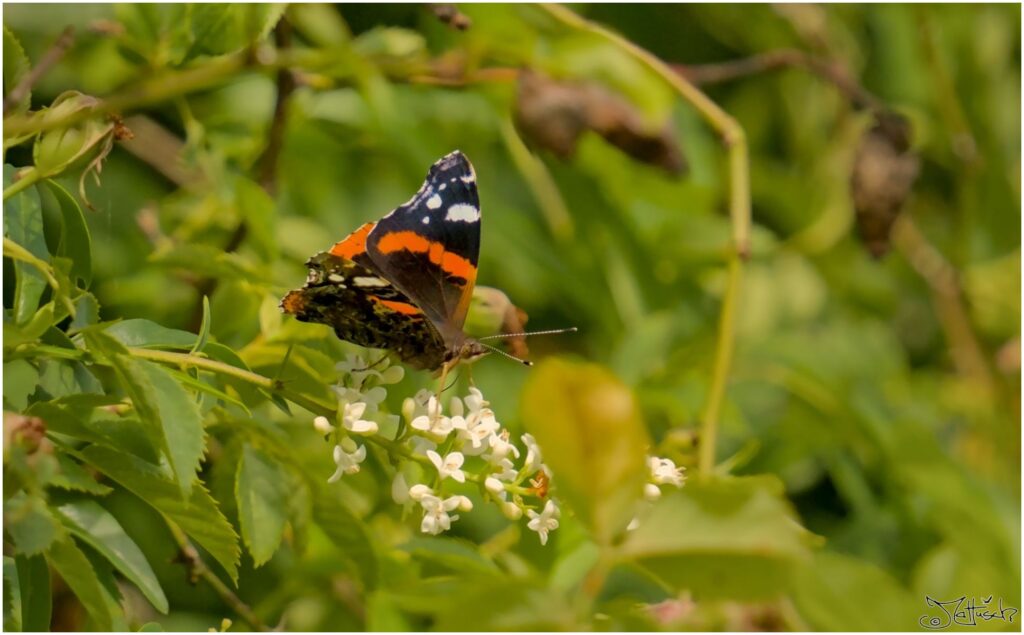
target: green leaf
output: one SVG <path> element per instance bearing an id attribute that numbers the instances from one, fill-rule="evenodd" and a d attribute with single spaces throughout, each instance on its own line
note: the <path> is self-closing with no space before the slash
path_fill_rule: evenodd
<path id="1" fill-rule="evenodd" d="M 247 445 L 243 449 L 238 466 L 235 492 L 238 508 L 239 522 L 243 539 L 257 567 L 269 561 L 280 544 L 287 520 L 291 475 L 282 469 L 280 465 L 257 449 Z"/>
<path id="2" fill-rule="evenodd" d="M 73 459 L 62 452 L 55 453 L 59 468 L 59 472 L 50 478 L 49 485 L 71 491 L 75 491 L 103 496 L 111 492 L 111 488 L 98 482 L 87 470 Z"/>
<path id="3" fill-rule="evenodd" d="M 98 394 L 102 392 L 102 386 L 93 374 L 81 362 L 64 360 L 51 360 L 40 360 L 40 374 L 39 387 L 49 398 L 57 399 L 84 393 Z"/>
<path id="4" fill-rule="evenodd" d="M 17 412 L 22 412 L 28 407 L 28 397 L 34 392 L 39 379 L 39 372 L 33 365 L 26 360 L 21 359 L 5 363 L 3 367 L 3 396 L 5 404 L 5 408 L 9 408 Z"/>
<path id="5" fill-rule="evenodd" d="M 60 209 L 62 220 L 60 245 L 55 254 L 68 258 L 72 261 L 71 277 L 81 279 L 86 288 L 92 281 L 92 251 L 91 236 L 81 208 L 73 196 L 57 182 L 48 179 L 45 183 L 45 188 L 52 195 Z M 45 195 L 42 201 L 46 202 Z"/>
<path id="6" fill-rule="evenodd" d="M 95 549 L 129 580 L 134 583 L 157 610 L 166 615 L 168 609 L 168 602 L 152 569 L 142 552 L 113 516 L 97 503 L 90 500 L 82 500 L 62 505 L 56 509 L 72 534 Z"/>
<path id="7" fill-rule="evenodd" d="M 210 305 L 208 296 L 204 294 L 202 302 L 202 320 L 198 336 L 195 343 L 191 349 L 190 354 L 195 354 L 201 352 L 205 346 L 208 340 L 211 326 Z"/>
<path id="8" fill-rule="evenodd" d="M 33 187 L 29 187 L 4 200 L 4 231 L 6 236 L 38 258 L 46 262 L 50 259 L 45 240 L 42 213 L 38 191 Z M 25 262 L 15 260 L 16 285 L 14 300 L 14 319 L 17 324 L 23 324 L 29 320 L 37 310 L 42 293 L 47 286 L 47 280 L 39 270 Z M 4 188 L 8 187 L 14 180 L 15 167 L 4 165 Z"/>
<path id="9" fill-rule="evenodd" d="M 94 467 L 173 521 L 217 560 L 233 580 L 237 582 L 237 565 L 239 556 L 238 537 L 202 484 L 197 482 L 187 500 L 182 499 L 178 485 L 164 474 L 159 467 L 145 462 L 133 456 L 100 446 L 91 446 L 73 454 Z"/>
<path id="10" fill-rule="evenodd" d="M 412 632 L 413 628 L 389 593 L 382 590 L 377 590 L 368 596 L 366 604 L 366 630 L 370 632 Z"/>
<path id="11" fill-rule="evenodd" d="M 21 491 L 4 502 L 4 525 L 6 532 L 10 534 L 18 553 L 31 556 L 41 553 L 62 537 L 64 532 L 44 500 L 38 496 Z"/>
<path id="12" fill-rule="evenodd" d="M 377 558 L 364 523 L 347 509 L 339 499 L 329 489 L 318 483 L 309 483 L 314 492 L 313 507 L 313 515 L 314 521 L 328 537 L 358 569 L 365 588 L 372 589 L 377 585 Z"/>
<path id="13" fill-rule="evenodd" d="M 21 608 L 21 598 L 18 574 L 14 557 L 4 556 L 3 561 L 3 628 L 5 632 L 21 631 Z"/>
<path id="14" fill-rule="evenodd" d="M 82 604 L 93 621 L 96 629 L 102 631 L 112 630 L 112 619 L 103 586 L 88 559 L 70 537 L 65 538 L 53 544 L 46 554 L 46 559 L 58 573 Z"/>
<path id="15" fill-rule="evenodd" d="M 189 349 L 195 345 L 197 339 L 196 335 L 185 331 L 168 328 L 146 319 L 127 319 L 115 323 L 106 328 L 104 332 L 129 347 Z"/>
<path id="16" fill-rule="evenodd" d="M 90 293 L 84 292 L 75 299 L 74 303 L 76 315 L 70 325 L 69 330 L 76 330 L 81 329 L 99 322 L 99 304 L 95 297 Z"/>
<path id="17" fill-rule="evenodd" d="M 268 277 L 265 271 L 246 257 L 237 253 L 229 253 L 209 245 L 197 244 L 177 244 L 160 249 L 151 255 L 150 261 L 155 264 L 174 269 L 180 269 L 196 274 L 221 279 L 241 280 L 257 284 L 265 284 Z"/>
<path id="18" fill-rule="evenodd" d="M 277 259 L 279 250 L 276 226 L 276 210 L 273 200 L 261 186 L 247 179 L 239 178 L 236 183 L 235 197 L 239 211 L 245 220 L 249 239 L 265 261 L 272 262 Z M 231 5 L 237 7 L 258 5 Z"/>
<path id="19" fill-rule="evenodd" d="M 475 546 L 467 542 L 452 538 L 418 537 L 410 540 L 402 546 L 402 550 L 406 551 L 416 558 L 441 565 L 450 569 L 457 573 L 471 573 L 496 574 L 501 572 L 494 563 L 480 554 Z"/>
<path id="20" fill-rule="evenodd" d="M 45 559 L 41 556 L 30 557 L 19 554 L 15 558 L 21 603 L 21 631 L 26 632 L 50 631 L 52 605 L 50 572 Z"/>
<path id="21" fill-rule="evenodd" d="M 13 32 L 4 24 L 3 31 L 3 91 L 5 99 L 20 82 L 30 70 L 30 62 L 21 44 Z M 22 113 L 28 110 L 31 104 L 31 91 L 27 91 L 12 113 Z M 10 113 L 5 112 L 5 116 Z"/>
<path id="22" fill-rule="evenodd" d="M 888 574 L 872 564 L 836 553 L 823 552 L 817 554 L 812 562 L 799 568 L 795 577 L 792 598 L 798 610 L 814 631 L 919 631 L 918 618 L 928 611 L 923 598 L 915 599 L 909 591 Z"/>
<path id="23" fill-rule="evenodd" d="M 546 464 L 552 469 L 557 490 L 590 529 L 599 544 L 609 545 L 631 520 L 647 474 L 646 450 L 650 442 L 635 400 L 630 390 L 601 366 L 551 359 L 541 363 L 530 375 L 524 388 L 522 406 L 524 427 L 538 440 Z"/>
<path id="24" fill-rule="evenodd" d="M 173 5 L 134 5 L 116 4 L 115 15 L 124 28 L 124 33 L 121 37 L 121 43 L 128 53 L 140 56 L 154 68 L 159 68 L 169 64 L 175 65 L 182 62 L 191 44 L 192 36 L 190 19 L 193 7 L 185 4 Z"/>
<path id="25" fill-rule="evenodd" d="M 10 349 L 27 342 L 33 342 L 55 324 L 56 305 L 52 301 L 39 308 L 26 324 L 18 326 L 13 322 L 5 322 L 3 342 L 4 347 Z"/>
<path id="26" fill-rule="evenodd" d="M 143 423 L 147 425 L 150 433 L 166 454 L 179 484 L 183 497 L 187 497 L 193 483 L 204 449 L 204 432 L 201 415 L 195 402 L 184 388 L 167 372 L 160 365 L 130 357 L 121 344 L 104 333 L 89 331 L 86 335 L 86 340 L 91 348 L 104 354 L 113 367 L 121 383 L 132 400 L 133 405 Z"/>
<path id="27" fill-rule="evenodd" d="M 771 478 L 742 478 L 704 484 L 689 483 L 680 491 L 664 495 L 641 520 L 639 527 L 629 533 L 620 549 L 621 557 L 636 561 L 676 589 L 690 589 L 697 598 L 752 598 L 772 596 L 783 592 L 794 567 L 809 556 L 808 546 L 814 538 L 799 525 L 782 494 L 781 484 Z"/>
<path id="28" fill-rule="evenodd" d="M 458 601 L 445 604 L 432 628 L 440 631 L 577 631 L 575 614 L 563 594 L 546 588 L 540 580 L 507 579 L 507 578 L 464 580 L 458 592 Z"/>
<path id="29" fill-rule="evenodd" d="M 194 44 L 189 54 L 190 57 L 200 54 L 218 55 L 234 51 L 249 45 L 266 36 L 283 14 L 285 4 L 249 4 L 203 3 L 194 6 L 192 23 Z"/>

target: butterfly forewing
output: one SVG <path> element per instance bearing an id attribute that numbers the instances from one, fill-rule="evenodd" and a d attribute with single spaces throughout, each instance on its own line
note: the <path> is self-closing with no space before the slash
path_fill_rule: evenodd
<path id="1" fill-rule="evenodd" d="M 432 166 L 423 185 L 413 198 L 380 220 L 365 236 L 366 250 L 376 269 L 416 304 L 439 331 L 449 345 L 461 342 L 463 326 L 475 283 L 480 241 L 480 208 L 475 173 L 470 163 L 461 152 L 456 151 L 444 157 Z"/>

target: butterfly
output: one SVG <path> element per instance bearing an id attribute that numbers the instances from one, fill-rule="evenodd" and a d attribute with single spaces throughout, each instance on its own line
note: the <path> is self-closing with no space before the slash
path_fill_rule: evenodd
<path id="1" fill-rule="evenodd" d="M 366 223 L 324 252 L 316 254 L 306 262 L 309 272 L 304 287 L 290 291 L 281 301 L 281 309 L 301 321 L 330 325 L 339 338 L 366 347 L 390 350 L 413 367 L 432 370 L 445 369 L 496 350 L 464 334 L 463 328 L 476 284 L 481 218 L 475 171 L 465 155 L 455 150 L 432 165 L 422 186 L 411 199 L 376 222 Z"/>

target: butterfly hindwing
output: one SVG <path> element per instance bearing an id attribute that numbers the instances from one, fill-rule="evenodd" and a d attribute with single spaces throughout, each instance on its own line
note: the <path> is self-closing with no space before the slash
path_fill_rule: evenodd
<path id="1" fill-rule="evenodd" d="M 463 326 L 475 283 L 480 242 L 480 209 L 475 173 L 470 163 L 461 152 L 456 151 L 444 157 L 432 166 L 423 185 L 414 197 L 376 223 L 365 235 L 366 250 L 376 269 L 422 311 L 440 333 L 449 346 L 461 342 Z"/>
<path id="2" fill-rule="evenodd" d="M 307 263 L 310 273 L 304 286 L 288 293 L 282 301 L 281 308 L 301 321 L 320 323 L 333 327 L 338 338 L 363 346 L 392 350 L 404 361 L 420 368 L 435 368 L 443 362 L 446 349 L 443 340 L 421 309 L 377 271 L 361 246 L 373 224 L 368 223 L 327 251 L 313 256 Z"/>

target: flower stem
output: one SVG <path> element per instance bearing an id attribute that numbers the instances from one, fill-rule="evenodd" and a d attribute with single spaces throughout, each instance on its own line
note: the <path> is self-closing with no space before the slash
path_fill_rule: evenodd
<path id="1" fill-rule="evenodd" d="M 657 57 L 621 36 L 585 19 L 563 6 L 551 4 L 540 4 L 541 8 L 564 24 L 602 36 L 644 64 L 675 89 L 677 93 L 697 111 L 720 137 L 728 153 L 729 165 L 729 207 L 732 226 L 732 248 L 728 261 L 729 272 L 719 321 L 712 372 L 712 380 L 702 415 L 701 445 L 699 470 L 701 479 L 709 479 L 713 472 L 718 422 L 734 346 L 734 322 L 743 262 L 750 254 L 749 238 L 751 222 L 750 207 L 749 156 L 745 133 L 737 121 L 691 83 Z"/>
<path id="2" fill-rule="evenodd" d="M 701 418 L 701 433 L 699 449 L 698 472 L 700 480 L 705 481 L 711 477 L 714 470 L 717 430 L 730 367 L 734 344 L 734 330 L 736 309 L 741 281 L 742 268 L 740 258 L 736 253 L 730 257 L 725 294 L 718 324 L 719 334 L 716 344 L 712 377 L 708 396 Z"/>

